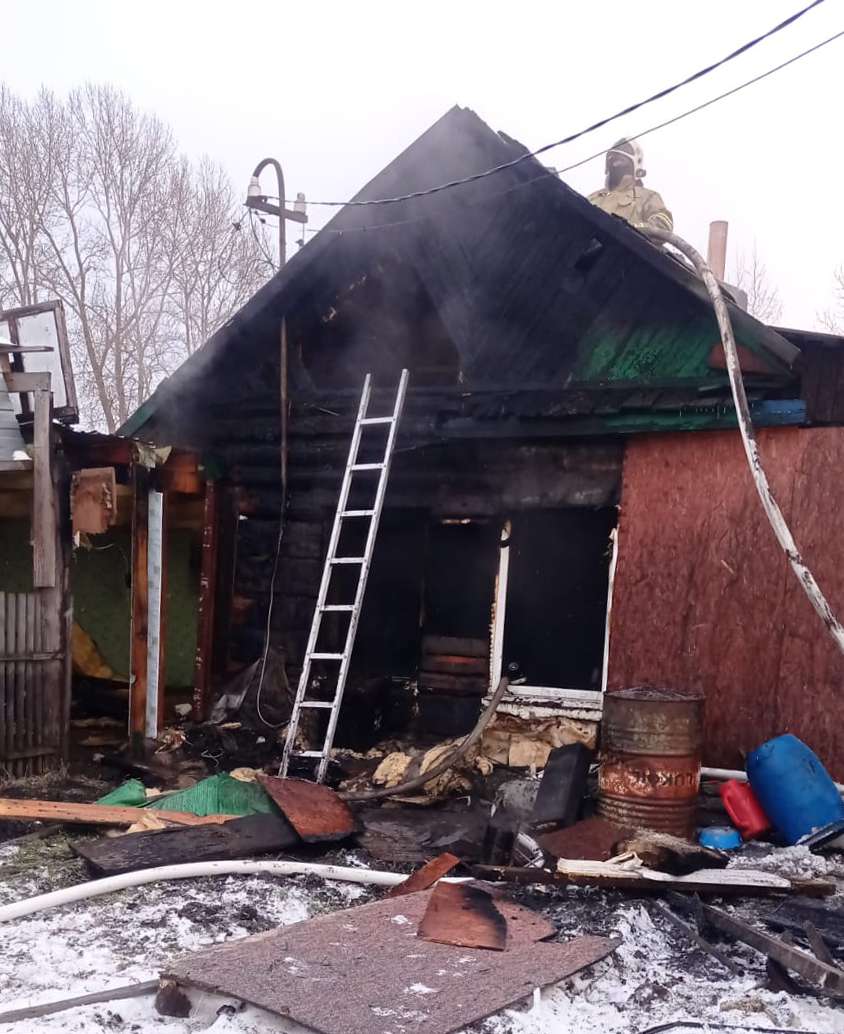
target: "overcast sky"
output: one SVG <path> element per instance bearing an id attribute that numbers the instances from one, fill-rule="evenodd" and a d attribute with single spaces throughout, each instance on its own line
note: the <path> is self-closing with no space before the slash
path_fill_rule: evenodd
<path id="1" fill-rule="evenodd" d="M 489 123 L 533 148 L 568 134 L 710 63 L 806 4 L 807 0 L 655 0 L 566 3 L 457 0 L 408 4 L 400 0 L 255 4 L 217 0 L 145 0 L 137 5 L 101 0 L 1 0 L 2 76 L 13 89 L 29 95 L 43 83 L 61 92 L 86 80 L 112 82 L 171 124 L 186 154 L 207 154 L 224 164 L 244 191 L 253 165 L 267 154 L 284 164 L 288 195 L 302 190 L 312 200 L 349 197 L 453 104 L 470 107 Z M 722 218 L 730 221 L 730 258 L 756 244 L 784 301 L 782 324 L 811 327 L 833 298 L 832 272 L 844 262 L 844 129 L 842 123 L 844 37 L 762 83 L 643 140 L 649 186 L 660 191 L 673 211 L 677 231 L 704 250 L 709 220 Z M 844 0 L 828 0 L 798 23 L 697 84 L 542 159 L 559 168 L 705 100 L 844 28 Z M 602 185 L 602 162 L 596 161 L 564 178 L 585 194 Z M 312 208 L 311 227 L 319 227 L 331 212 Z"/>

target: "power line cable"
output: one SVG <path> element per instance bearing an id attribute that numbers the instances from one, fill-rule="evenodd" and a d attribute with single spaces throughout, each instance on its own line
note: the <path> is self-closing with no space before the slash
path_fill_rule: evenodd
<path id="1" fill-rule="evenodd" d="M 704 77 L 790 26 L 826 0 L 814 0 L 810 4 L 785 19 L 766 32 L 750 40 L 719 60 L 693 73 L 682 80 L 661 90 L 654 94 L 592 124 L 584 129 L 506 162 L 478 173 L 446 182 L 427 189 L 393 197 L 367 200 L 328 201 L 308 201 L 309 205 L 328 207 L 369 207 L 398 203 L 435 194 L 459 186 L 480 180 L 517 165 L 557 147 L 570 143 L 646 106 L 670 95 L 683 87 Z M 285 199 L 284 204 L 294 204 L 289 200 Z"/>
<path id="2" fill-rule="evenodd" d="M 844 36 L 844 29 L 760 74 L 695 106 L 632 135 L 638 140 L 691 116 L 762 81 Z M 536 176 L 505 188 L 478 201 L 469 202 L 472 205 L 488 202 L 552 177 L 559 177 L 605 155 L 609 148 L 604 148 L 559 169 L 546 168 Z M 316 229 L 307 228 L 306 232 L 315 234 L 325 232 L 343 235 L 355 232 L 371 232 L 424 221 L 428 217 L 422 215 L 396 221 L 338 229 L 327 227 Z"/>
<path id="3" fill-rule="evenodd" d="M 703 110 L 760 82 L 844 36 L 844 29 L 766 71 L 695 106 L 637 133 L 633 134 L 633 138 L 637 140 L 669 126 Z M 560 175 L 574 170 L 606 154 L 608 149 L 603 149 L 560 169 L 550 169 L 535 178 L 510 186 L 495 196 L 501 196 L 543 179 L 548 175 Z"/>

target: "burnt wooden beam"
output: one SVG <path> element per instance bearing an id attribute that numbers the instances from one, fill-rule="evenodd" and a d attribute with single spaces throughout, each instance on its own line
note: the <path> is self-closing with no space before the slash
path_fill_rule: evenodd
<path id="1" fill-rule="evenodd" d="M 33 583 L 36 588 L 49 588 L 56 585 L 56 534 L 57 514 L 53 480 L 51 469 L 52 459 L 51 417 L 52 413 L 51 394 L 48 386 L 34 391 L 33 496 L 32 530 L 33 534 Z M 47 379 L 49 385 L 49 373 Z"/>
<path id="2" fill-rule="evenodd" d="M 11 1024 L 22 1020 L 42 1017 L 92 1004 L 96 1004 L 139 997 L 150 994 L 159 989 L 159 979 L 121 986 L 26 1007 L 18 1008 L 0 1013 L 0 1024 Z"/>
<path id="3" fill-rule="evenodd" d="M 844 997 L 844 971 L 816 958 L 804 951 L 717 908 L 702 904 L 699 909 L 702 920 L 708 925 L 748 945 L 785 968 L 816 984 L 827 994 L 840 999 Z"/>
<path id="4" fill-rule="evenodd" d="M 119 837 L 80 841 L 72 844 L 74 852 L 83 858 L 98 876 L 110 876 L 132 871 L 179 863 L 238 859 L 288 849 L 299 843 L 299 838 L 282 815 L 261 814 L 232 819 L 226 823 L 171 827 L 125 834 Z"/>

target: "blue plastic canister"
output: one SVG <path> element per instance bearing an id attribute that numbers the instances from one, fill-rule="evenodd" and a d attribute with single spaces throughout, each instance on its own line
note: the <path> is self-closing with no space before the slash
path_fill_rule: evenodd
<path id="1" fill-rule="evenodd" d="M 766 742 L 748 755 L 746 768 L 750 783 L 762 806 L 774 825 L 790 845 L 809 839 L 814 843 L 821 842 L 826 835 L 832 836 L 844 826 L 844 803 L 832 779 L 814 752 L 798 738 L 790 734 L 784 734 Z"/>

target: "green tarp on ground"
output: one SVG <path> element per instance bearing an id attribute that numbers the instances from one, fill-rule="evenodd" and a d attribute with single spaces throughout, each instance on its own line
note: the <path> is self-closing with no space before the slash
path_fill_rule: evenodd
<path id="1" fill-rule="evenodd" d="M 202 816 L 217 814 L 242 815 L 273 812 L 274 808 L 267 794 L 259 784 L 235 779 L 226 773 L 220 773 L 203 780 L 191 787 L 152 801 L 147 807 L 157 810 L 180 811 Z"/>
<path id="2" fill-rule="evenodd" d="M 275 809 L 267 794 L 259 784 L 235 779 L 226 773 L 220 773 L 203 780 L 191 787 L 172 793 L 166 793 L 151 799 L 147 798 L 143 783 L 136 779 L 129 780 L 99 799 L 97 804 L 129 806 L 188 813 L 200 816 L 223 814 L 240 816 L 261 813 L 272 813 Z"/>
<path id="3" fill-rule="evenodd" d="M 146 803 L 147 799 L 144 785 L 139 779 L 130 779 L 125 782 L 96 801 L 97 804 L 106 805 L 143 807 Z"/>

